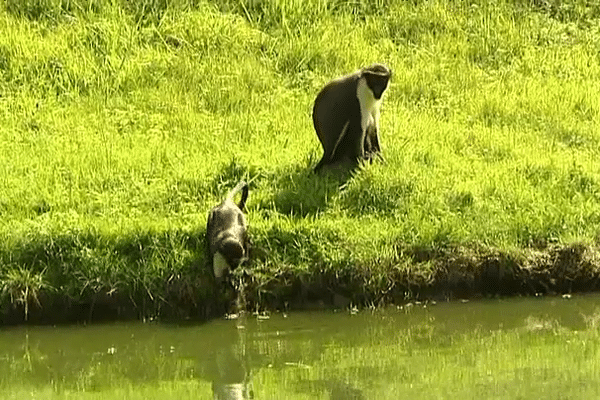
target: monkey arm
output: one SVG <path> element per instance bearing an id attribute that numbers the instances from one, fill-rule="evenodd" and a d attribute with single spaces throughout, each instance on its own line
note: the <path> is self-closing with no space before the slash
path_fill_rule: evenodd
<path id="1" fill-rule="evenodd" d="M 366 131 L 363 131 L 360 121 L 360 116 L 353 118 L 349 124 L 346 136 L 346 140 L 340 145 L 341 149 L 340 153 L 345 155 L 351 162 L 356 163 L 361 159 L 365 157 L 365 139 Z"/>
<path id="2" fill-rule="evenodd" d="M 205 252 L 206 256 L 205 265 L 208 266 L 212 266 L 213 262 L 213 256 L 212 245 L 211 241 L 213 225 L 214 213 L 215 212 L 211 211 L 208 217 L 205 238 L 205 247 L 206 251 Z"/>
<path id="3" fill-rule="evenodd" d="M 371 125 L 367 133 L 368 141 L 370 146 L 370 150 L 366 153 L 371 153 L 369 158 L 371 158 L 376 155 L 380 157 L 384 162 L 385 160 L 381 152 L 381 148 L 379 140 L 379 129 L 380 107 L 380 103 L 372 110 L 372 118 Z"/>

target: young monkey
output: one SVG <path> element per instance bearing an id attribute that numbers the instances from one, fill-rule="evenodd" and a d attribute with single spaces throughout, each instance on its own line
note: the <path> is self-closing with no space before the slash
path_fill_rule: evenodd
<path id="1" fill-rule="evenodd" d="M 223 202 L 212 209 L 208 215 L 206 234 L 209 259 L 211 261 L 213 272 L 217 282 L 221 282 L 227 273 L 234 269 L 242 262 L 248 258 L 248 251 L 249 243 L 247 235 L 247 223 L 243 212 L 248 195 L 248 186 L 246 182 L 241 181 L 231 190 Z M 234 197 L 240 190 L 242 193 L 239 204 L 234 203 Z"/>

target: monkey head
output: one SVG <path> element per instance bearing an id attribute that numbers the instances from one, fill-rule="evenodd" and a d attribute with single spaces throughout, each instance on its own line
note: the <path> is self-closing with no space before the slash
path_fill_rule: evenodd
<path id="1" fill-rule="evenodd" d="M 239 238 L 229 237 L 222 242 L 220 250 L 226 257 L 231 269 L 235 269 L 246 257 L 246 253 L 245 249 L 243 245 L 243 238 Z"/>
<path id="2" fill-rule="evenodd" d="M 382 64 L 373 64 L 361 70 L 361 76 L 365 78 L 367 84 L 373 93 L 374 99 L 380 100 L 385 90 L 387 89 L 388 83 L 392 76 L 392 72 L 389 68 Z"/>

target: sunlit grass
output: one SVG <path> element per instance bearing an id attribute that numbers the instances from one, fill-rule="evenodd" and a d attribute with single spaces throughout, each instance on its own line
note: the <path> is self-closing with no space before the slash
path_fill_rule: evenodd
<path id="1" fill-rule="evenodd" d="M 169 297 L 163 284 L 185 274 L 188 284 L 204 263 L 201 241 L 207 212 L 242 177 L 250 182 L 249 219 L 254 243 L 262 255 L 255 265 L 271 274 L 285 271 L 313 273 L 336 268 L 367 269 L 382 263 L 394 267 L 412 261 L 397 248 L 441 248 L 453 246 L 511 250 L 577 242 L 596 243 L 600 224 L 599 113 L 599 8 L 594 2 L 535 2 L 512 0 L 493 2 L 304 1 L 282 2 L 184 0 L 127 2 L 100 0 L 61 1 L 55 0 L 10 1 L 0 7 L 0 184 L 0 273 L 15 265 L 46 275 L 48 284 L 79 300 L 97 292 L 124 293 L 124 297 Z M 395 72 L 381 115 L 382 139 L 387 165 L 366 165 L 344 184 L 310 174 L 321 153 L 310 119 L 311 103 L 324 82 L 374 61 L 387 63 Z M 116 264 L 126 271 L 106 274 Z"/>

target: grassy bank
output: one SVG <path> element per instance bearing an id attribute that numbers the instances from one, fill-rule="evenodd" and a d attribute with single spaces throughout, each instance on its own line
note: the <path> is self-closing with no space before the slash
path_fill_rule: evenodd
<path id="1" fill-rule="evenodd" d="M 130 2 L 115 0 L 8 0 L 0 9 L 0 231 L 0 276 L 3 317 L 30 315 L 84 318 L 103 315 L 209 315 L 215 313 L 210 275 L 204 268 L 203 236 L 207 213 L 241 177 L 251 182 L 248 216 L 256 250 L 248 281 L 250 300 L 278 305 L 335 299 L 367 303 L 435 293 L 537 292 L 597 289 L 600 262 L 596 256 L 600 222 L 599 143 L 600 5 L 586 0 L 568 3 L 516 0 L 468 2 L 324 1 L 284 2 L 183 0 Z M 330 79 L 375 61 L 387 63 L 395 72 L 381 115 L 382 139 L 387 165 L 367 165 L 345 182 L 310 174 L 322 153 L 310 120 L 311 104 L 320 87 Z"/>

